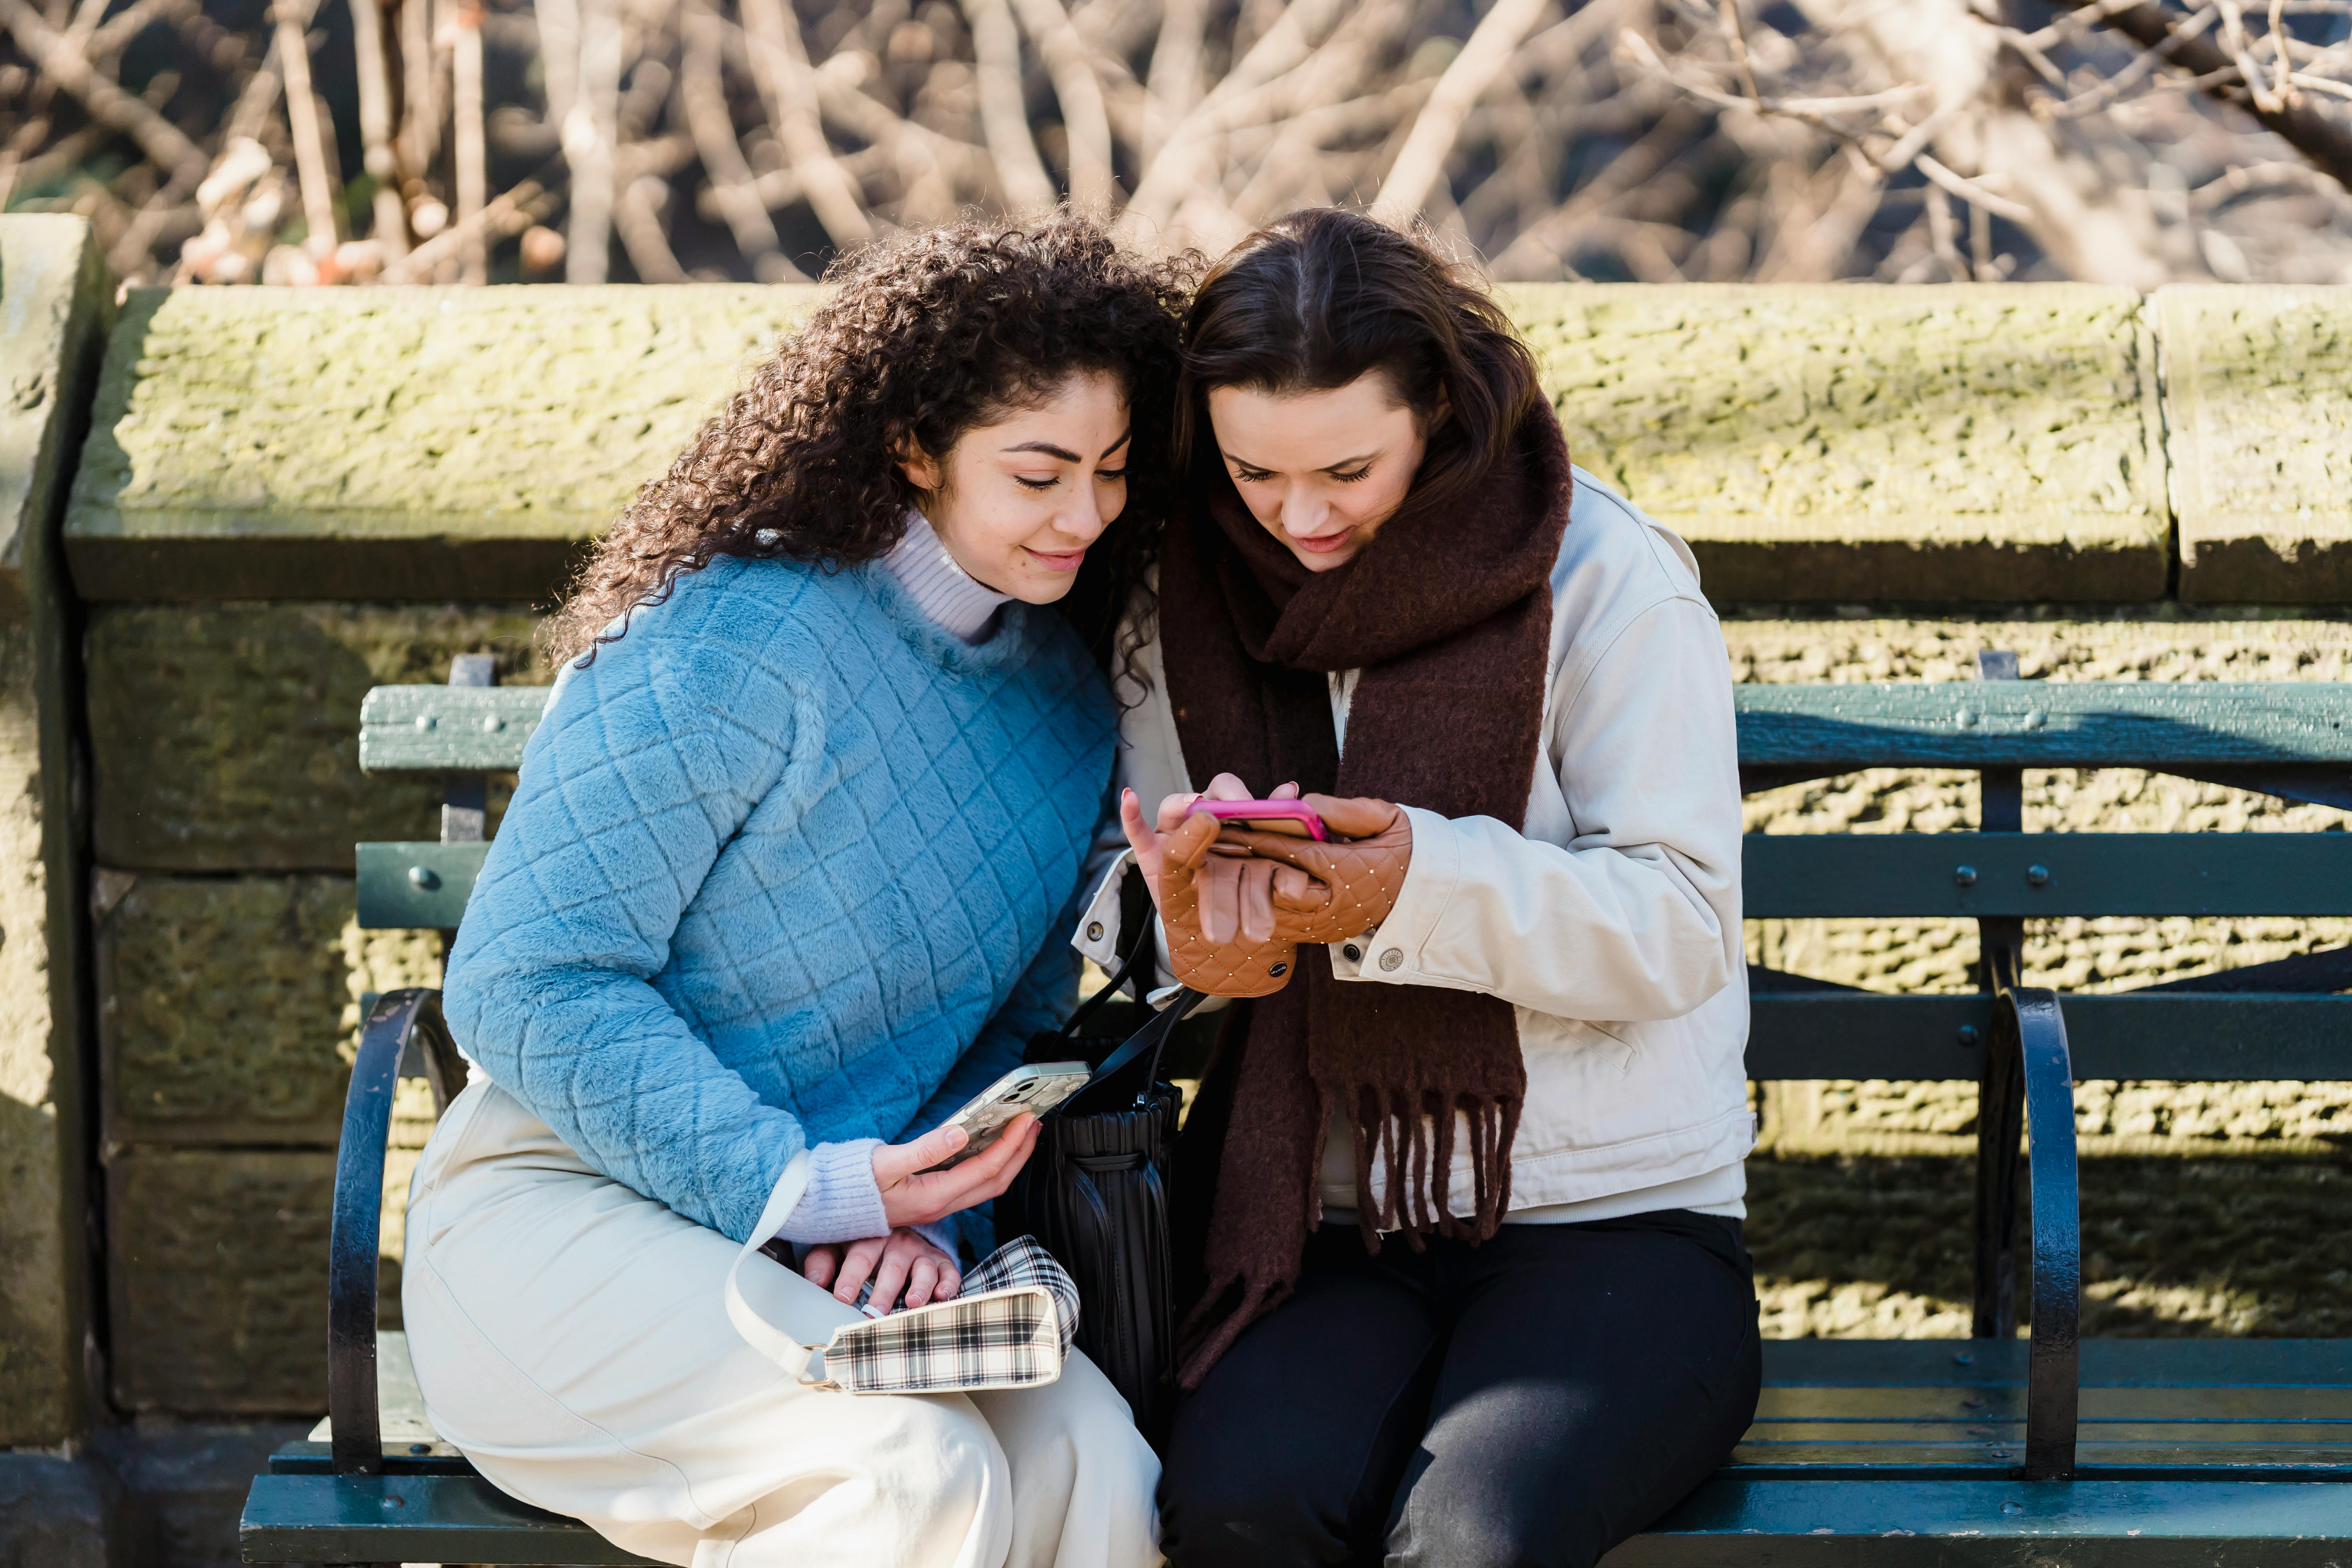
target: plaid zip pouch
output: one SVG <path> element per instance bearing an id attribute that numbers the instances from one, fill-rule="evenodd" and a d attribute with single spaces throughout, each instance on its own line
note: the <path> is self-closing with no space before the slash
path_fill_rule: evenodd
<path id="1" fill-rule="evenodd" d="M 825 1347 L 811 1354 L 801 1382 L 860 1394 L 962 1392 L 1037 1386 L 1056 1380 L 1073 1340 L 1080 1310 L 1076 1287 L 1059 1263 L 1025 1235 L 1003 1245 L 967 1274 L 957 1298 L 836 1329 Z"/>

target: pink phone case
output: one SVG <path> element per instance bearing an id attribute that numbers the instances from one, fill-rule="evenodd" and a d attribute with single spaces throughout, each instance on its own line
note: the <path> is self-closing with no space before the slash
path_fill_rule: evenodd
<path id="1" fill-rule="evenodd" d="M 1328 842 L 1328 834 L 1319 815 L 1298 800 L 1265 800 L 1234 801 L 1202 798 L 1195 801 L 1187 814 L 1207 814 L 1222 821 L 1291 820 L 1302 823 L 1310 839 Z"/>

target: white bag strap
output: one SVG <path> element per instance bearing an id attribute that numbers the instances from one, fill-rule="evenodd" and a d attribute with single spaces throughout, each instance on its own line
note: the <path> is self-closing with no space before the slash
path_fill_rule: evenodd
<path id="1" fill-rule="evenodd" d="M 758 1221 L 730 1268 L 725 1283 L 725 1304 L 730 1321 L 746 1343 L 796 1379 L 802 1377 L 813 1352 L 759 1315 L 743 1298 L 739 1277 L 744 1267 L 786 1223 L 808 1186 L 813 1163 L 811 1152 L 804 1149 L 789 1162 Z"/>

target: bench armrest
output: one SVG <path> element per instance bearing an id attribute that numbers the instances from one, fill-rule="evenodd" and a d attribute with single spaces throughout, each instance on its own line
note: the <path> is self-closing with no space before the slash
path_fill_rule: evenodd
<path id="1" fill-rule="evenodd" d="M 2081 1278 L 2077 1155 L 2071 1065 L 2060 999 L 2053 990 L 2002 985 L 1998 994 L 1979 1117 L 1988 1142 L 1979 1160 L 1979 1246 L 1998 1248 L 1994 1258 L 1980 1258 L 1980 1318 L 1987 1292 L 2000 1291 L 2004 1307 L 2014 1284 L 2008 1237 L 2012 1235 L 2020 1121 L 2030 1146 L 2031 1312 L 2024 1479 L 2063 1479 L 2074 1471 L 2078 1416 Z"/>
<path id="2" fill-rule="evenodd" d="M 350 1082 L 338 1152 L 331 1236 L 329 1402 L 335 1473 L 377 1476 L 383 1469 L 376 1361 L 378 1242 L 388 1135 L 401 1059 L 412 1039 L 420 1047 L 438 1111 L 463 1083 L 462 1063 L 442 1019 L 437 990 L 408 987 L 378 997 L 366 1017 Z"/>

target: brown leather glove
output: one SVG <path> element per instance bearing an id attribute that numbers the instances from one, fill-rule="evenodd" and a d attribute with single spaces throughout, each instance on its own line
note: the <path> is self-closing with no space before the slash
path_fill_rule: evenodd
<path id="1" fill-rule="evenodd" d="M 1203 929 L 1202 902 L 1207 882 L 1223 868 L 1212 865 L 1213 860 L 1250 858 L 1239 846 L 1221 846 L 1216 820 L 1204 815 L 1192 816 L 1166 838 L 1159 893 L 1160 917 L 1167 935 L 1171 970 L 1180 983 L 1207 994 L 1250 998 L 1281 990 L 1296 967 L 1296 942 L 1277 939 L 1256 941 L 1237 931 L 1223 941 L 1213 940 Z M 1318 903 L 1328 899 L 1328 890 L 1309 889 L 1308 899 Z"/>
<path id="2" fill-rule="evenodd" d="M 1296 968 L 1297 944 L 1338 942 L 1362 935 L 1386 919 L 1400 895 L 1412 852 L 1409 817 L 1388 801 L 1306 796 L 1336 837 L 1324 843 L 1277 833 L 1226 827 L 1220 834 L 1207 816 L 1192 816 L 1167 840 L 1160 890 L 1161 914 L 1169 940 L 1171 967 L 1181 983 L 1210 994 L 1241 997 L 1263 995 L 1282 989 Z M 1266 940 L 1254 940 L 1238 931 L 1223 941 L 1213 941 L 1203 930 L 1200 907 L 1202 883 L 1215 872 L 1211 858 L 1238 855 L 1295 867 L 1313 879 L 1300 889 L 1295 879 L 1277 879 L 1273 889 L 1274 931 Z"/>
<path id="3" fill-rule="evenodd" d="M 1321 816 L 1332 838 L 1323 841 L 1257 830 L 1227 828 L 1219 843 L 1246 847 L 1254 856 L 1295 867 L 1313 879 L 1308 903 L 1297 899 L 1275 900 L 1275 942 L 1332 944 L 1365 935 L 1388 918 L 1400 896 L 1412 857 L 1411 820 L 1400 807 L 1383 800 L 1308 795 L 1303 800 Z"/>

